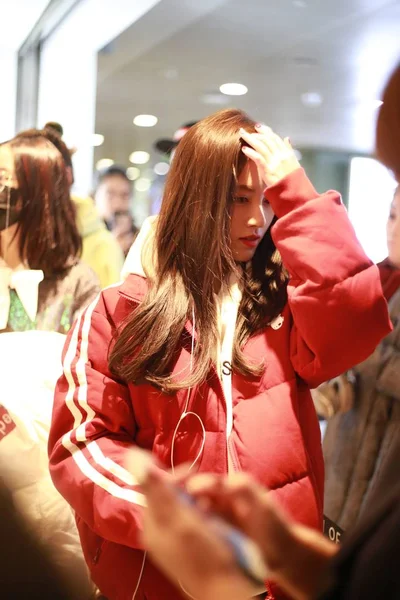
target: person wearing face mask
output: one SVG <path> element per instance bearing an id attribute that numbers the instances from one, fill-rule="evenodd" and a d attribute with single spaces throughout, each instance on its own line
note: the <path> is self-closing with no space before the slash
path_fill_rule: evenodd
<path id="1" fill-rule="evenodd" d="M 176 151 L 177 147 L 179 143 L 190 128 L 196 125 L 197 121 L 192 121 L 184 124 L 175 132 L 172 138 L 162 138 L 157 140 L 154 144 L 154 148 L 159 152 L 166 155 L 171 162 Z"/>
<path id="2" fill-rule="evenodd" d="M 74 509 L 88 566 L 99 589 L 108 599 L 178 600 L 186 596 L 179 584 L 169 583 L 146 556 L 141 539 L 144 498 L 137 480 L 125 468 L 125 452 L 135 446 L 150 449 L 167 469 L 188 461 L 194 472 L 231 473 L 242 470 L 253 474 L 297 521 L 319 530 L 322 526 L 323 466 L 319 426 L 308 388 L 366 358 L 391 328 L 377 268 L 362 251 L 337 192 L 318 195 L 298 163 L 290 143 L 238 110 L 224 110 L 208 117 L 190 128 L 179 143 L 168 174 L 160 216 L 145 223 L 134 244 L 129 273 L 122 285 L 104 290 L 78 320 L 68 337 L 64 351 L 64 373 L 57 385 L 49 444 L 50 470 L 55 486 Z M 271 598 L 284 598 L 281 591 L 268 584 Z M 349 342 L 342 351 L 343 334 Z"/>
<path id="3" fill-rule="evenodd" d="M 76 316 L 99 292 L 98 280 L 91 269 L 80 261 L 81 243 L 75 220 L 75 211 L 69 195 L 68 175 L 62 156 L 55 147 L 40 131 L 30 130 L 0 145 L 0 295 L 1 299 L 0 322 L 0 331 L 48 330 L 65 334 L 70 328 Z"/>
<path id="4" fill-rule="evenodd" d="M 364 514 L 372 510 L 381 499 L 386 497 L 399 480 L 398 473 L 400 462 L 400 352 L 399 348 L 400 332 L 400 185 L 394 195 L 387 224 L 388 259 L 379 265 L 383 290 L 389 303 L 390 315 L 394 329 L 381 343 L 367 360 L 357 366 L 341 377 L 351 381 L 352 399 L 351 404 L 329 419 L 324 439 L 324 451 L 326 475 L 325 500 L 325 514 L 342 529 L 346 531 L 354 527 Z M 341 407 L 340 391 L 336 406 Z"/>

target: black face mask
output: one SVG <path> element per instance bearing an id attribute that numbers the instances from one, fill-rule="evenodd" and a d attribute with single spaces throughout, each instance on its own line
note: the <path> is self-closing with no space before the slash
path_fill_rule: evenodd
<path id="1" fill-rule="evenodd" d="M 5 185 L 0 193 L 0 231 L 2 231 L 14 224 L 18 221 L 20 212 L 17 208 L 17 204 L 19 197 L 19 193 L 18 189 L 6 186 Z"/>

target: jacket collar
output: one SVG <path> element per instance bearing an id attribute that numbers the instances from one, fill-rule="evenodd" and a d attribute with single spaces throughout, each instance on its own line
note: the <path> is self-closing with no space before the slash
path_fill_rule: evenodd
<path id="1" fill-rule="evenodd" d="M 121 285 L 118 291 L 120 295 L 125 297 L 130 300 L 136 303 L 139 303 L 143 301 L 148 290 L 148 282 L 146 278 L 142 276 L 135 274 L 130 274 Z"/>

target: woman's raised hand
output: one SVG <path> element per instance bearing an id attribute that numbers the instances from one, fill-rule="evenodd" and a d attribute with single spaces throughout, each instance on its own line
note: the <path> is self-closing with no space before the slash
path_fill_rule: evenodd
<path id="1" fill-rule="evenodd" d="M 253 160 L 256 165 L 261 179 L 267 187 L 274 185 L 301 166 L 291 145 L 289 138 L 283 139 L 270 128 L 264 125 L 255 125 L 255 133 L 250 133 L 243 129 L 240 129 L 240 134 L 242 138 L 249 146 L 243 146 L 242 151 L 249 159 Z"/>

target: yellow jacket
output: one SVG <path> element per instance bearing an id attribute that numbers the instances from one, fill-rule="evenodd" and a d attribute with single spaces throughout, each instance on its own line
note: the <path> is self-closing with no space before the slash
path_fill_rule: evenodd
<path id="1" fill-rule="evenodd" d="M 93 201 L 90 197 L 84 198 L 71 196 L 77 210 L 77 219 L 79 231 L 82 237 L 83 244 L 82 261 L 89 265 L 97 275 L 100 281 L 101 288 L 103 288 L 120 281 L 124 258 L 122 250 L 112 234 L 106 227 L 98 213 Z"/>

